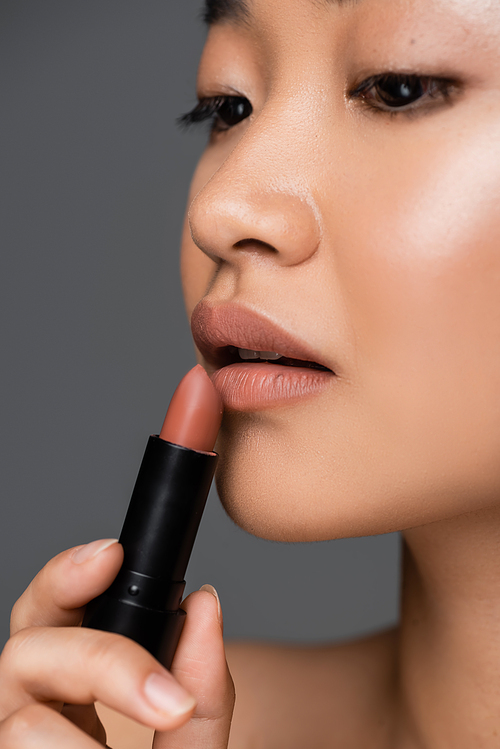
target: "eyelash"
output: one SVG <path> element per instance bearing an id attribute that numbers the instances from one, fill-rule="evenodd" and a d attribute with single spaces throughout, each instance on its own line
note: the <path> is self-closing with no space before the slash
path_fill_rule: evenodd
<path id="1" fill-rule="evenodd" d="M 414 116 L 418 111 L 427 109 L 426 102 L 435 104 L 449 102 L 451 94 L 457 87 L 455 82 L 449 79 L 411 74 L 384 73 L 367 78 L 349 92 L 348 97 L 352 100 L 358 100 L 365 106 L 378 114 L 383 114 L 392 116 L 401 115 Z M 209 123 L 211 133 L 215 134 L 229 130 L 251 115 L 253 110 L 250 101 L 244 97 L 223 95 L 219 96 L 202 98 L 192 110 L 178 118 L 178 124 L 185 128 L 205 122 Z M 225 108 L 225 120 L 223 116 Z"/>
<path id="2" fill-rule="evenodd" d="M 207 122 L 210 126 L 210 133 L 216 133 L 223 132 L 228 130 L 251 115 L 253 110 L 251 103 L 244 97 L 224 95 L 226 96 L 203 97 L 194 108 L 187 113 L 180 116 L 177 121 L 180 126 L 184 128 Z M 228 109 L 225 122 L 220 113 L 224 113 L 224 108 Z M 233 108 L 233 119 L 238 120 L 231 123 L 231 108 Z"/>

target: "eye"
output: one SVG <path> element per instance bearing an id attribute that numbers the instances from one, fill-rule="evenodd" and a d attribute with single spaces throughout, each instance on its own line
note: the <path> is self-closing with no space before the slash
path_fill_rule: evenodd
<path id="1" fill-rule="evenodd" d="M 452 91 L 457 85 L 449 79 L 407 74 L 393 74 L 389 73 L 371 77 L 362 82 L 355 90 L 350 93 L 351 98 L 362 100 L 368 106 L 379 111 L 395 113 L 400 111 L 413 110 L 427 103 L 438 100 L 444 101 L 448 100 Z"/>
<path id="2" fill-rule="evenodd" d="M 177 121 L 181 126 L 186 127 L 205 122 L 211 123 L 211 132 L 219 132 L 228 130 L 235 126 L 252 114 L 252 106 L 248 99 L 244 97 L 234 96 L 218 96 L 212 97 L 202 98 L 196 106 L 189 112 L 181 116 Z"/>

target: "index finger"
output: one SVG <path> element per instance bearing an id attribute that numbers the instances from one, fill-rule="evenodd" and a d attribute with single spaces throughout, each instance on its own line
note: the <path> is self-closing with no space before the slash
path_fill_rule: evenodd
<path id="1" fill-rule="evenodd" d="M 107 589 L 116 576 L 123 561 L 123 549 L 116 539 L 102 539 L 86 545 L 74 547 L 61 553 L 49 561 L 36 576 L 14 606 L 11 617 L 11 635 L 24 628 L 35 626 L 75 626 L 80 623 L 83 615 L 83 608 L 88 602 Z"/>

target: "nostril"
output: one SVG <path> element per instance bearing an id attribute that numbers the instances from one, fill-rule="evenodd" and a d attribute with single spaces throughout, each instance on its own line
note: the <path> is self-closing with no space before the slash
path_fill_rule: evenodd
<path id="1" fill-rule="evenodd" d="M 232 246 L 236 249 L 263 249 L 269 251 L 277 254 L 278 250 L 270 244 L 261 240 L 253 238 L 247 238 L 238 241 Z"/>

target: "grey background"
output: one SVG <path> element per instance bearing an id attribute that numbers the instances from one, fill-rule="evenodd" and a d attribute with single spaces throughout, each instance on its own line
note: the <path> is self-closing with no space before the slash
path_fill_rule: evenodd
<path id="1" fill-rule="evenodd" d="M 205 37 L 196 0 L 0 0 L 0 42 L 1 440 L 1 514 L 0 533 L 1 577 L 0 644 L 7 638 L 9 610 L 15 600 L 46 560 L 68 546 L 118 534 L 148 434 L 158 429 L 173 389 L 194 359 L 180 292 L 177 251 L 188 181 L 204 141 L 204 133 L 183 134 L 175 128 L 174 118 L 194 105 L 196 64 Z M 228 636 L 312 640 L 355 635 L 396 621 L 399 541 L 396 535 L 317 544 L 281 545 L 252 538 L 231 523 L 212 494 L 188 573 L 189 591 L 209 581 L 220 590 Z"/>

